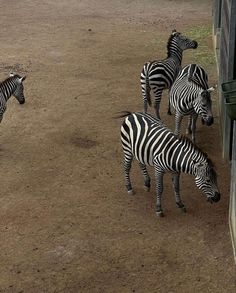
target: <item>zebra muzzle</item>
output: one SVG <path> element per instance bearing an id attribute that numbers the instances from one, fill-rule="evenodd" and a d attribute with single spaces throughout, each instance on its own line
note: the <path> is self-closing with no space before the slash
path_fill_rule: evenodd
<path id="1" fill-rule="evenodd" d="M 207 117 L 206 121 L 205 121 L 207 126 L 211 126 L 214 122 L 214 118 L 211 116 L 209 117 Z"/>
<path id="2" fill-rule="evenodd" d="M 215 192 L 214 196 L 211 196 L 207 198 L 207 201 L 211 203 L 211 204 L 214 203 L 218 202 L 220 199 L 221 198 L 220 193 L 216 192 Z"/>
<path id="3" fill-rule="evenodd" d="M 25 103 L 25 99 L 21 99 L 19 102 L 20 104 L 24 104 Z"/>
<path id="4" fill-rule="evenodd" d="M 215 191 L 215 196 L 212 198 L 213 202 L 218 202 L 220 199 L 221 198 L 220 193 L 216 192 Z"/>
<path id="5" fill-rule="evenodd" d="M 193 49 L 196 49 L 198 47 L 198 43 L 195 41 L 193 41 Z"/>

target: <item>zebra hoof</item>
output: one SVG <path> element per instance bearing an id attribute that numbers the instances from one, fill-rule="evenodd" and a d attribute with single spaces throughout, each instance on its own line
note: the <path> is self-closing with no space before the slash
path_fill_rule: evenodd
<path id="1" fill-rule="evenodd" d="M 144 190 L 147 192 L 150 192 L 150 186 L 144 186 Z"/>
<path id="2" fill-rule="evenodd" d="M 159 217 L 164 217 L 164 214 L 162 210 L 160 211 L 156 211 L 156 215 Z"/>
<path id="3" fill-rule="evenodd" d="M 177 207 L 183 212 L 186 213 L 186 208 L 182 202 L 176 202 Z"/>
<path id="4" fill-rule="evenodd" d="M 181 212 L 186 213 L 187 211 L 185 206 L 184 206 L 180 208 Z"/>
<path id="5" fill-rule="evenodd" d="M 128 190 L 128 195 L 134 195 L 135 193 L 132 189 L 130 190 Z"/>
<path id="6" fill-rule="evenodd" d="M 185 134 L 188 135 L 192 134 L 192 131 L 188 129 L 187 128 Z"/>
<path id="7" fill-rule="evenodd" d="M 172 115 L 171 111 L 169 109 L 167 112 L 168 115 Z"/>

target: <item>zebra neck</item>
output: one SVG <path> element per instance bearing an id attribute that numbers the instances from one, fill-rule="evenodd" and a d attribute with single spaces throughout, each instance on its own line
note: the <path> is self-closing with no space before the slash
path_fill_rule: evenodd
<path id="1" fill-rule="evenodd" d="M 6 82 L 2 82 L 4 83 L 0 84 L 0 90 L 2 95 L 6 101 L 7 103 L 7 101 L 12 95 L 15 92 L 16 88 L 16 84 L 13 82 L 9 80 Z"/>
<path id="2" fill-rule="evenodd" d="M 182 60 L 183 50 L 179 48 L 176 44 L 174 44 L 171 46 L 170 47 L 167 54 L 168 54 L 168 57 L 173 59 L 179 64 L 181 64 Z"/>
<path id="3" fill-rule="evenodd" d="M 196 172 L 195 165 L 196 161 L 197 163 L 205 161 L 205 157 L 204 153 L 203 153 L 193 145 L 191 141 L 186 140 L 183 145 L 182 149 L 182 153 L 179 159 L 178 166 L 181 172 L 190 174 L 191 175 L 195 175 L 195 170 Z"/>

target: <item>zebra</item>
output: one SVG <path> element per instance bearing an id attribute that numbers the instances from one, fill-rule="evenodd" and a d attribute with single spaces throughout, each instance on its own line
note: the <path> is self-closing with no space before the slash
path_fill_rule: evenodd
<path id="1" fill-rule="evenodd" d="M 150 191 L 150 177 L 146 168 L 146 165 L 154 166 L 156 181 L 157 181 L 156 188 L 157 199 L 156 204 L 156 212 L 158 216 L 164 216 L 161 203 L 161 198 L 163 191 L 163 175 L 167 172 L 171 172 L 177 207 L 185 212 L 186 208 L 180 196 L 179 179 L 181 172 L 192 174 L 195 178 L 195 182 L 198 188 L 205 194 L 207 201 L 212 203 L 220 201 L 220 194 L 217 185 L 217 175 L 210 159 L 186 137 L 178 137 L 165 126 L 162 121 L 149 114 L 140 112 L 134 113 L 127 112 L 118 117 L 125 117 L 121 129 L 121 139 L 124 155 L 124 162 L 125 182 L 128 194 L 134 194 L 129 175 L 133 158 L 135 157 L 138 161 L 144 178 L 144 186 L 147 191 Z"/>
<path id="2" fill-rule="evenodd" d="M 195 144 L 196 123 L 199 114 L 202 118 L 203 123 L 209 126 L 213 124 L 214 120 L 212 112 L 212 102 L 210 93 L 214 90 L 214 87 L 209 88 L 208 83 L 208 78 L 207 74 L 204 69 L 200 66 L 196 64 L 191 64 L 184 67 L 179 74 L 172 86 L 170 93 L 170 102 L 171 106 L 175 109 L 175 134 L 179 136 L 180 132 L 181 122 L 184 116 L 190 115 L 187 131 L 186 134 L 192 134 L 192 140 Z"/>
<path id="3" fill-rule="evenodd" d="M 167 45 L 167 58 L 163 60 L 156 61 L 152 61 L 145 63 L 142 70 L 140 79 L 141 83 L 141 88 L 144 105 L 144 112 L 147 113 L 148 103 L 151 107 L 151 100 L 150 91 L 152 90 L 154 94 L 155 98 L 155 103 L 154 105 L 157 117 L 160 118 L 160 105 L 163 89 L 170 89 L 180 70 L 181 66 L 183 51 L 187 49 L 195 49 L 198 47 L 198 43 L 196 41 L 189 39 L 181 34 L 175 30 L 173 30 L 169 38 Z M 169 110 L 167 114 L 171 114 Z"/>
<path id="4" fill-rule="evenodd" d="M 26 76 L 21 77 L 17 74 L 10 73 L 10 76 L 2 82 L 0 84 L 0 122 L 2 121 L 4 112 L 6 111 L 7 107 L 7 101 L 13 94 L 20 104 L 24 104 L 25 102 L 24 91 L 23 82 L 26 78 Z"/>

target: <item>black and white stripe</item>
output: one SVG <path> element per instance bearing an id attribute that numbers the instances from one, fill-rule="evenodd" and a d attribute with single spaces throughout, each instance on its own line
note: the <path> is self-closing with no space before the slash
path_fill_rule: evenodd
<path id="1" fill-rule="evenodd" d="M 194 49 L 198 46 L 197 42 L 189 39 L 184 36 L 180 33 L 174 30 L 170 36 L 167 45 L 167 58 L 163 60 L 149 62 L 145 63 L 141 73 L 141 83 L 142 93 L 144 105 L 144 112 L 147 113 L 148 104 L 151 105 L 151 100 L 150 91 L 152 90 L 154 94 L 155 98 L 155 103 L 154 105 L 156 112 L 157 117 L 160 118 L 160 105 L 163 89 L 170 89 L 181 68 L 181 66 L 183 51 L 187 49 Z"/>
<path id="2" fill-rule="evenodd" d="M 176 135 L 180 134 L 181 121 L 184 116 L 190 116 L 188 128 L 186 133 L 192 133 L 192 139 L 194 143 L 195 141 L 196 123 L 198 115 L 202 117 L 202 121 L 208 126 L 212 125 L 214 121 L 212 111 L 212 102 L 211 98 L 210 93 L 214 88 L 208 88 L 208 78 L 207 74 L 204 69 L 200 66 L 196 64 L 191 64 L 184 67 L 174 82 L 170 91 L 170 102 L 171 106 L 175 109 L 175 133 Z"/>
<path id="3" fill-rule="evenodd" d="M 157 184 L 156 189 L 157 198 L 156 209 L 157 214 L 161 216 L 163 215 L 161 204 L 161 197 L 163 190 L 163 176 L 165 172 L 171 172 L 173 175 L 173 184 L 175 192 L 177 206 L 185 211 L 185 207 L 181 199 L 179 189 L 179 177 L 181 172 L 188 173 L 194 175 L 196 184 L 201 191 L 206 195 L 208 201 L 213 202 L 217 202 L 220 198 L 220 196 L 217 185 L 216 175 L 211 162 L 203 152 L 195 146 L 191 141 L 186 138 L 179 138 L 163 125 L 161 121 L 148 114 L 140 113 L 127 113 L 120 117 L 126 117 L 121 127 L 121 138 L 124 154 L 124 162 L 125 180 L 128 193 L 132 194 L 133 190 L 130 179 L 130 170 L 133 157 L 138 160 L 144 179 L 145 189 L 150 190 L 150 178 L 146 169 L 146 165 L 154 166 Z"/>
<path id="4" fill-rule="evenodd" d="M 6 110 L 7 106 L 7 101 L 13 94 L 20 104 L 24 104 L 25 102 L 24 92 L 23 83 L 26 77 L 20 77 L 19 75 L 15 74 L 9 74 L 11 75 L 7 79 L 0 83 L 0 122 L 2 121 L 3 115 Z"/>

